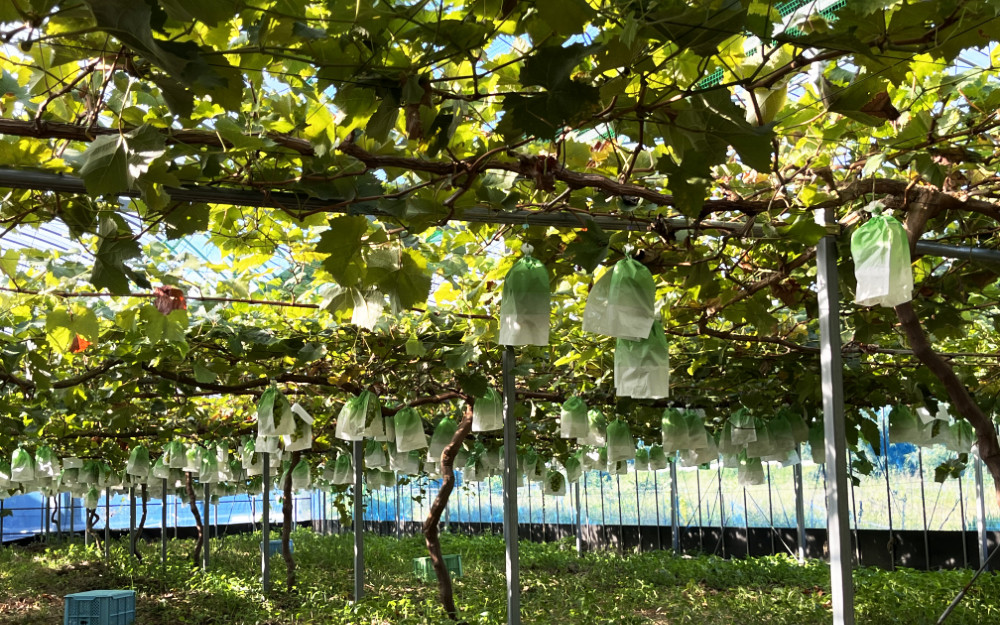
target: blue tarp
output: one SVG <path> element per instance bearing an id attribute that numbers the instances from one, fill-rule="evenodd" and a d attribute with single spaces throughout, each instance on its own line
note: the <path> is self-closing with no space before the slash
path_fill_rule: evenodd
<path id="1" fill-rule="evenodd" d="M 10 510 L 12 514 L 4 518 L 2 538 L 5 542 L 21 539 L 45 532 L 44 498 L 39 492 L 7 498 L 3 503 L 4 510 Z M 262 496 L 239 495 L 219 498 L 219 504 L 211 506 L 210 521 L 213 525 L 242 524 L 261 521 Z M 193 527 L 195 523 L 190 507 L 173 496 L 167 498 L 167 527 Z M 129 501 L 127 495 L 112 496 L 110 503 L 110 528 L 116 530 L 128 530 L 130 523 Z M 147 504 L 146 528 L 160 528 L 162 516 L 162 502 L 151 497 Z M 308 494 L 295 497 L 294 516 L 297 521 L 311 520 L 312 499 Z M 81 533 L 85 526 L 85 521 L 81 498 L 73 501 L 72 528 Z M 65 494 L 60 498 L 62 517 L 62 531 L 68 531 L 71 526 L 70 498 Z M 272 520 L 279 520 L 281 512 L 281 494 L 275 491 L 271 496 Z M 105 500 L 102 496 L 96 511 L 99 516 L 93 527 L 100 529 L 105 527 Z M 136 509 L 137 525 L 142 513 L 141 500 L 137 496 Z M 203 513 L 205 502 L 198 502 L 199 513 Z M 55 532 L 58 528 L 50 523 L 50 531 Z M 60 507 L 53 497 L 53 508 Z"/>

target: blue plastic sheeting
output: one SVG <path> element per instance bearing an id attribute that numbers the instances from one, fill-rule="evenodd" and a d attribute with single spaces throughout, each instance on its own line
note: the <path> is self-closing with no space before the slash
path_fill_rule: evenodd
<path id="1" fill-rule="evenodd" d="M 3 541 L 7 542 L 22 539 L 44 533 L 44 497 L 38 493 L 10 497 L 4 501 L 4 510 L 12 510 L 12 515 L 3 519 Z M 219 498 L 219 503 L 210 507 L 209 521 L 211 525 L 248 524 L 261 522 L 262 496 L 239 495 Z M 189 505 L 172 496 L 167 497 L 167 527 L 194 527 L 195 521 Z M 112 496 L 110 503 L 110 528 L 114 530 L 128 530 L 130 525 L 129 499 L 127 495 Z M 293 517 L 297 522 L 312 520 L 312 496 L 300 495 L 294 498 Z M 147 504 L 146 528 L 157 529 L 161 527 L 162 503 L 159 499 L 150 498 Z M 74 499 L 73 529 L 81 533 L 86 525 L 81 499 Z M 271 494 L 271 520 L 276 523 L 281 517 L 282 495 L 278 490 Z M 61 496 L 63 520 L 61 531 L 70 531 L 70 503 L 68 495 Z M 100 532 L 105 526 L 105 498 L 101 497 L 96 511 L 99 517 L 93 526 Z M 141 497 L 136 497 L 136 525 L 142 517 Z M 204 500 L 198 502 L 199 515 L 204 513 Z M 50 532 L 56 533 L 57 526 L 50 523 Z M 57 507 L 53 497 L 53 508 Z"/>
<path id="2" fill-rule="evenodd" d="M 3 500 L 4 515 L 9 514 L 3 518 L 3 529 L 2 538 L 4 542 L 17 540 L 37 534 L 44 528 L 45 518 L 45 497 L 39 493 L 32 493 L 24 495 L 17 495 Z M 68 496 L 63 498 L 66 506 L 62 511 L 62 522 L 67 531 L 72 522 L 76 529 L 83 530 L 85 522 L 83 512 L 79 505 L 79 499 L 71 522 Z M 56 526 L 50 525 L 54 532 Z"/>
<path id="3" fill-rule="evenodd" d="M 942 449 L 919 450 L 911 445 L 892 444 L 869 475 L 856 474 L 857 484 L 850 487 L 851 528 L 863 529 L 975 531 L 978 524 L 975 487 L 971 469 L 966 469 L 960 478 L 940 483 L 934 482 L 934 467 L 949 455 Z M 744 487 L 739 484 L 736 468 L 678 470 L 679 520 L 680 527 L 796 527 L 795 498 L 791 467 L 770 466 L 766 470 L 767 483 Z M 669 470 L 611 475 L 606 472 L 588 471 L 581 480 L 582 523 L 586 525 L 671 525 L 670 480 Z M 364 521 L 423 521 L 440 486 L 440 480 L 419 479 L 398 487 L 398 514 L 396 489 L 385 488 L 366 495 Z M 465 483 L 459 471 L 444 519 L 457 522 L 502 524 L 502 486 L 499 476 L 480 482 Z M 523 523 L 575 524 L 576 512 L 572 485 L 566 496 L 544 495 L 541 483 L 534 482 L 518 489 L 519 517 Z M 805 524 L 808 529 L 826 526 L 825 474 L 823 465 L 803 466 Z M 994 492 L 992 481 L 987 473 L 984 486 L 987 502 L 986 530 L 1000 530 L 1000 514 L 990 493 Z"/>

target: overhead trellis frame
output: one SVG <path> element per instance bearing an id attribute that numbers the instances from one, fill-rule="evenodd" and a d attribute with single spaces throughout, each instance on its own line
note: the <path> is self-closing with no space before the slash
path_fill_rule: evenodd
<path id="1" fill-rule="evenodd" d="M 849 529 L 843 494 L 846 487 L 846 445 L 842 420 L 835 418 L 843 413 L 843 390 L 839 367 L 839 325 L 836 294 L 836 251 L 835 238 L 840 226 L 826 223 L 827 234 L 820 243 L 818 290 L 821 302 L 821 320 L 824 410 L 835 417 L 826 420 L 827 459 L 834 465 L 835 479 L 828 481 L 828 506 L 831 555 L 831 568 L 834 584 L 833 596 L 835 623 L 853 625 L 853 585 L 850 568 L 841 561 L 844 545 L 849 545 Z M 591 215 L 585 219 L 574 213 L 493 210 L 486 207 L 473 207 L 448 220 L 501 225 L 524 225 L 584 229 L 592 222 L 607 230 L 649 231 L 654 224 L 673 230 L 712 230 L 752 237 L 764 237 L 763 227 L 740 222 L 702 221 L 680 218 L 660 218 L 644 219 L 611 215 Z M 393 218 L 377 210 L 352 207 L 336 208 L 336 200 L 321 200 L 283 191 L 266 192 L 198 186 L 166 189 L 175 201 L 286 209 L 311 210 Z M 508 623 L 520 623 L 519 605 L 515 470 L 513 466 L 504 473 L 505 520 L 516 525 L 511 529 L 505 528 L 508 556 Z M 43 173 L 0 169 L 0 187 L 17 188 L 59 193 L 87 194 L 83 181 L 74 177 Z M 1000 251 L 917 241 L 915 252 L 943 257 L 1000 263 Z M 505 438 L 509 439 L 514 392 L 512 374 L 514 352 L 508 346 L 504 353 L 504 392 Z M 359 497 L 355 509 L 355 598 L 360 599 L 363 593 L 363 546 L 358 530 L 361 514 Z M 270 582 L 266 556 L 262 562 L 266 592 Z M 120 194 L 124 197 L 140 197 L 137 190 Z M 360 490 L 356 474 L 355 489 Z"/>
<path id="2" fill-rule="evenodd" d="M 672 218 L 641 218 L 632 216 L 604 215 L 588 215 L 585 219 L 576 213 L 515 210 L 508 211 L 479 206 L 465 209 L 459 216 L 449 217 L 447 221 L 504 225 L 520 225 L 578 229 L 586 229 L 591 222 L 608 231 L 649 231 L 653 225 L 661 226 L 668 231 L 691 231 L 712 230 L 758 238 L 765 236 L 762 224 L 755 224 L 748 229 L 746 222 L 738 221 L 696 220 L 682 217 Z M 337 199 L 323 200 L 285 191 L 259 191 L 191 185 L 179 188 L 165 188 L 174 201 L 263 208 L 312 210 L 395 219 L 392 215 L 374 209 L 353 207 L 336 209 Z M 77 177 L 41 172 L 0 168 L 0 188 L 23 189 L 57 193 L 88 194 L 83 181 Z M 1000 250 L 918 241 L 915 250 L 916 254 L 1000 264 Z M 118 193 L 121 197 L 138 198 L 142 195 L 138 189 Z M 830 225 L 827 230 L 832 234 L 839 232 L 839 225 Z"/>

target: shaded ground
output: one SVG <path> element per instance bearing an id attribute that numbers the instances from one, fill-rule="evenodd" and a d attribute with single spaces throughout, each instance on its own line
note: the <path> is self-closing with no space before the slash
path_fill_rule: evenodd
<path id="1" fill-rule="evenodd" d="M 366 585 L 368 596 L 358 607 L 349 603 L 353 584 L 351 535 L 322 537 L 304 529 L 293 534 L 300 584 L 293 594 L 283 591 L 284 566 L 280 556 L 272 559 L 275 590 L 268 599 L 260 594 L 258 536 L 231 536 L 212 544 L 213 569 L 207 574 L 191 567 L 186 559 L 193 541 L 171 541 L 167 566 L 161 569 L 157 544 L 144 545 L 145 563 L 134 563 L 126 554 L 126 542 L 114 543 L 109 564 L 97 550 L 87 550 L 79 543 L 0 550 L 0 625 L 54 625 L 62 622 L 62 597 L 68 593 L 105 588 L 131 588 L 137 591 L 137 624 L 156 625 L 431 624 L 447 620 L 437 604 L 435 585 L 417 580 L 412 573 L 412 558 L 426 555 L 420 538 L 366 537 L 367 558 Z M 725 561 L 715 557 L 675 557 L 667 551 L 622 557 L 612 553 L 593 553 L 578 559 L 569 542 L 542 545 L 522 543 L 522 618 L 526 624 L 571 623 L 635 625 L 695 623 L 727 625 L 828 623 L 831 617 L 827 570 L 821 562 L 798 563 L 786 557 Z M 874 624 L 931 624 L 970 576 L 969 571 L 927 573 L 903 569 L 893 573 L 863 568 L 857 572 L 858 622 Z M 505 623 L 505 589 L 503 543 L 499 537 L 467 537 L 443 535 L 444 552 L 462 554 L 465 575 L 454 584 L 462 616 L 468 623 L 495 624 Z M 947 622 L 951 625 L 1000 622 L 1000 577 L 988 574 Z"/>

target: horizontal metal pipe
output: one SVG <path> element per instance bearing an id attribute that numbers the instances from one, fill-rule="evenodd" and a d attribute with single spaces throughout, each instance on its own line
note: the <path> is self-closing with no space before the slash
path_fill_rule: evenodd
<path id="1" fill-rule="evenodd" d="M 344 201 L 340 199 L 321 199 L 284 191 L 260 191 L 191 185 L 178 188 L 172 187 L 164 189 L 174 200 L 187 202 L 297 210 L 302 211 L 325 210 L 329 212 L 390 218 L 394 216 L 373 208 L 336 207 Z M 520 210 L 506 211 L 479 206 L 466 209 L 447 220 L 494 224 L 544 226 L 580 229 L 586 227 L 591 220 L 604 230 L 617 231 L 647 231 L 654 220 L 608 215 L 585 215 L 581 213 L 547 213 Z M 46 172 L 0 168 L 0 188 L 28 189 L 61 193 L 87 194 L 84 181 L 76 177 Z M 1000 250 L 966 246 L 955 246 L 929 242 L 917 242 L 916 254 L 1000 264 Z M 727 232 L 742 232 L 746 230 L 746 223 L 705 220 L 696 222 L 685 218 L 669 218 L 658 221 L 669 230 L 717 230 Z M 765 237 L 762 224 L 755 224 L 745 235 L 753 237 Z M 121 197 L 138 198 L 142 194 L 136 189 L 119 193 Z"/>

